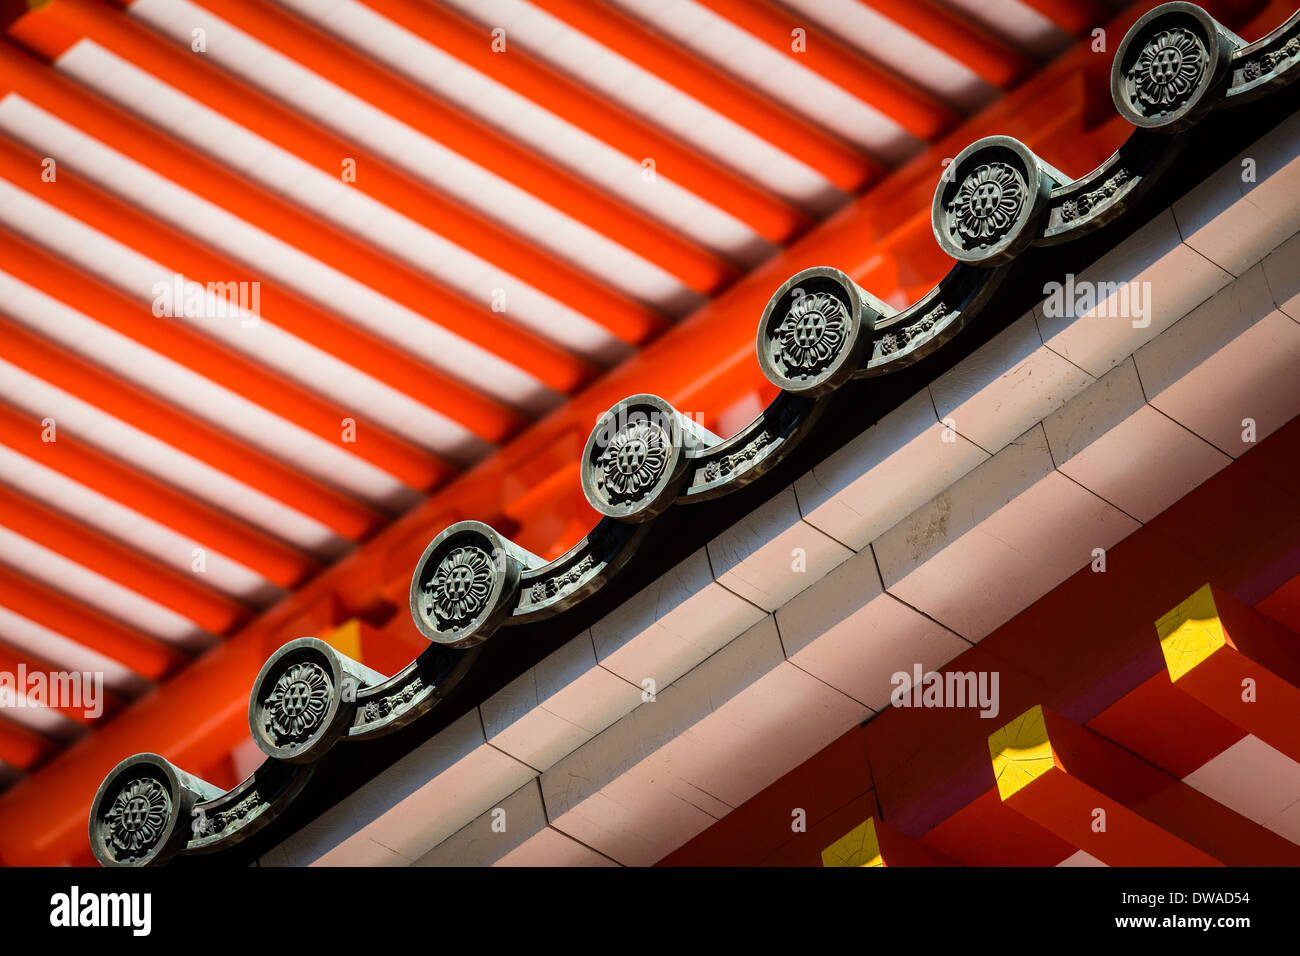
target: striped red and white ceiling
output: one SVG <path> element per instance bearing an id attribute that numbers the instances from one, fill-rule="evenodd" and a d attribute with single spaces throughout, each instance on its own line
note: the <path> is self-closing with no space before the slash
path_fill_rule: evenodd
<path id="1" fill-rule="evenodd" d="M 0 711 L 0 781 L 12 783 L 301 585 L 403 512 L 687 316 L 1008 89 L 1112 12 L 1099 0 L 450 0 L 54 0 L 7 5 L 0 51 L 0 671 L 101 671 L 110 697 L 100 718 L 69 709 L 14 707 Z"/>

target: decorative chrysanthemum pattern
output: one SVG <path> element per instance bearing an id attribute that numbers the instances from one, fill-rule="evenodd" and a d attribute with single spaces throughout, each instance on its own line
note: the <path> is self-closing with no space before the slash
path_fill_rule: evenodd
<path id="1" fill-rule="evenodd" d="M 967 246 L 988 245 L 999 240 L 1009 232 L 1024 206 L 1027 189 L 1025 181 L 1018 170 L 1005 163 L 991 162 L 978 167 L 966 176 L 958 189 L 950 207 L 954 238 Z"/>
<path id="2" fill-rule="evenodd" d="M 1208 60 L 1206 49 L 1198 36 L 1185 28 L 1173 28 L 1156 34 L 1144 45 L 1129 71 L 1129 77 L 1136 99 L 1148 113 L 1165 113 L 1175 110 L 1187 102 L 1200 81 Z"/>
<path id="3" fill-rule="evenodd" d="M 597 461 L 598 477 L 604 492 L 611 501 L 617 503 L 636 501 L 649 493 L 665 472 L 669 457 L 669 442 L 663 428 L 650 420 L 636 420 L 614 433 Z"/>
<path id="4" fill-rule="evenodd" d="M 281 746 L 308 739 L 320 725 L 329 707 L 333 691 L 332 682 L 324 668 L 313 662 L 299 662 L 288 668 L 277 680 L 264 706 L 264 722 L 267 730 Z"/>
<path id="5" fill-rule="evenodd" d="M 811 293 L 796 297 L 775 333 L 782 359 L 789 370 L 802 373 L 815 373 L 829 366 L 840 352 L 848 336 L 850 319 L 848 311 L 840 299 L 827 293 Z"/>
<path id="6" fill-rule="evenodd" d="M 158 781 L 151 778 L 142 778 L 127 784 L 116 796 L 105 817 L 106 834 L 109 845 L 121 859 L 137 858 L 144 855 L 157 844 L 166 826 L 171 810 L 171 800 L 166 788 Z"/>
<path id="7" fill-rule="evenodd" d="M 459 628 L 471 621 L 486 606 L 492 591 L 494 569 L 491 557 L 484 549 L 474 546 L 465 546 L 454 549 L 442 559 L 424 588 L 424 609 L 426 618 L 431 615 L 444 627 Z"/>

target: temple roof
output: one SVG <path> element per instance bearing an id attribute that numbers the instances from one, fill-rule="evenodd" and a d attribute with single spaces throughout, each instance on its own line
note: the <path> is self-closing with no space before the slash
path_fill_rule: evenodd
<path id="1" fill-rule="evenodd" d="M 1246 42 L 1190 4 L 1170 3 L 1138 19 L 1115 52 L 1110 83 L 1115 107 L 1136 129 L 1118 150 L 1090 173 L 1072 180 L 1011 137 L 989 136 L 967 146 L 949 164 L 934 194 L 930 222 L 937 245 L 958 262 L 940 282 L 906 308 L 896 309 L 831 265 L 800 270 L 775 289 L 758 319 L 755 361 L 779 394 L 749 425 L 721 439 L 656 395 L 634 395 L 614 404 L 594 429 L 577 465 L 584 495 L 602 519 L 572 550 L 546 562 L 480 521 L 452 523 L 429 543 L 410 577 L 409 613 L 431 646 L 392 677 L 374 672 L 315 637 L 291 641 L 269 658 L 249 694 L 249 730 L 268 759 L 244 783 L 223 792 L 153 754 L 129 756 L 106 777 L 90 813 L 91 848 L 105 865 L 157 865 L 178 858 L 262 853 L 426 741 L 592 624 L 622 613 L 626 631 L 636 632 L 642 591 L 749 515 L 778 501 L 794 484 L 803 520 L 854 550 L 896 524 L 836 502 L 835 461 L 866 437 L 877 466 L 901 450 L 882 423 L 904 416 L 922 393 L 933 415 L 933 386 L 960 362 L 1034 313 L 1037 335 L 1087 376 L 1078 388 L 1117 369 L 1168 326 L 1096 315 L 1096 302 L 1065 318 L 1048 307 L 1054 282 L 1110 282 L 1109 298 L 1140 278 L 1165 230 L 1188 244 L 1169 208 L 1293 114 L 1300 57 L 1300 14 L 1255 42 Z M 1048 441 L 1014 434 L 978 441 L 937 416 L 969 456 L 941 478 L 943 488 L 996 461 L 1032 474 L 1041 458 L 1051 468 Z M 1247 266 L 1206 245 L 1204 254 L 1224 267 L 1218 287 L 1163 272 L 1161 288 L 1183 307 L 1163 305 L 1173 318 L 1183 315 Z M 861 490 L 914 517 L 934 489 L 888 487 L 888 468 Z M 756 609 L 773 611 L 797 595 L 768 592 L 739 573 L 733 588 Z M 685 658 L 655 664 L 662 685 L 690 666 Z M 144 830 L 126 821 L 136 805 L 150 809 Z M 927 547 L 919 527 L 909 541 L 918 561 Z M 633 664 L 623 677 L 636 686 Z"/>

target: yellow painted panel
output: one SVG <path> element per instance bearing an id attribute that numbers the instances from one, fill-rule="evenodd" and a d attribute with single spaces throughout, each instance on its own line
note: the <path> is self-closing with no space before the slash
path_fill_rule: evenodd
<path id="1" fill-rule="evenodd" d="M 340 653 L 358 662 L 363 662 L 362 653 L 361 624 L 359 619 L 353 618 L 338 626 L 331 632 L 321 638 Z"/>
<path id="2" fill-rule="evenodd" d="M 1176 682 L 1225 645 L 1226 641 L 1211 590 L 1207 583 L 1156 622 L 1156 628 L 1171 679 Z"/>
<path id="3" fill-rule="evenodd" d="M 989 736 L 989 747 L 1000 796 L 1004 801 L 1054 767 L 1054 762 L 1042 707 L 1036 706 Z"/>
<path id="4" fill-rule="evenodd" d="M 881 856 L 873 817 L 854 828 L 822 851 L 823 867 L 883 866 L 884 862 Z"/>

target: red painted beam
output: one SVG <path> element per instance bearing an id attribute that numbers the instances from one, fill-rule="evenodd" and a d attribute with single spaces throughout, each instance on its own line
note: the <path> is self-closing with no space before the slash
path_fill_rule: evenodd
<path id="1" fill-rule="evenodd" d="M 988 789 L 963 806 L 922 836 L 921 841 L 965 865 L 988 867 L 998 866 L 1045 867 L 1055 866 L 1075 852 L 1074 847 L 1044 827 L 1012 809 L 999 798 L 996 789 Z"/>
<path id="2" fill-rule="evenodd" d="M 1286 755 L 1300 762 L 1300 636 L 1208 584 L 1161 618 L 1156 625 L 1170 679 L 1175 687 Z"/>
<path id="3" fill-rule="evenodd" d="M 459 109 L 422 90 L 384 66 L 361 55 L 308 22 L 261 0 L 207 0 L 203 6 L 317 73 L 344 82 L 348 90 L 415 129 L 435 138 L 444 130 L 445 145 L 615 241 L 624 244 L 700 293 L 713 293 L 736 277 L 736 268 L 719 255 L 695 243 L 558 164 L 529 151 L 470 112 Z M 132 0 L 115 0 L 128 9 Z"/>
<path id="4" fill-rule="evenodd" d="M 252 616 L 253 610 L 237 600 L 204 585 L 197 575 L 182 574 L 28 496 L 0 484 L 0 524 L 75 562 L 102 574 L 111 580 L 191 620 L 204 630 L 217 635 L 225 634 Z"/>
<path id="5" fill-rule="evenodd" d="M 74 705 L 74 700 L 63 700 L 50 684 L 50 676 L 59 674 L 60 670 L 48 662 L 25 653 L 20 654 L 0 642 L 0 672 L 9 675 L 16 683 L 21 664 L 29 681 L 27 688 L 15 687 L 15 693 L 19 696 L 25 696 L 24 689 L 33 689 L 29 679 L 34 675 L 41 675 L 45 685 L 36 701 L 45 709 L 83 726 L 96 726 L 120 710 L 126 701 L 119 695 L 101 686 L 96 701 L 97 709 L 102 708 L 98 716 L 90 716 L 90 701 L 82 695 L 80 705 Z M 81 676 L 77 671 L 71 673 L 80 680 Z M 5 707 L 0 707 L 0 715 L 4 715 Z"/>
<path id="6" fill-rule="evenodd" d="M 625 111 L 522 51 L 514 50 L 507 57 L 492 53 L 487 31 L 444 8 L 414 0 L 364 0 L 369 7 L 418 36 L 614 147 L 638 163 L 653 157 L 658 173 L 725 210 L 770 241 L 782 244 L 811 225 L 806 216 L 783 201 L 767 193 L 737 173 L 679 143 L 673 137 Z"/>
<path id="7" fill-rule="evenodd" d="M 1024 3 L 1063 30 L 1076 35 L 1082 35 L 1094 26 L 1103 21 L 1109 11 L 1099 0 L 1023 0 Z"/>
<path id="8" fill-rule="evenodd" d="M 1300 865 L 1300 847 L 1227 808 L 1174 777 L 1047 708 L 1035 707 L 990 736 L 988 745 L 1003 802 L 1076 847 L 1112 866 Z"/>
<path id="9" fill-rule="evenodd" d="M 7 319 L 0 317 L 0 353 L 9 361 L 50 384 L 148 433 L 307 514 L 349 539 L 361 539 L 385 523 L 381 515 L 369 507 L 298 472 L 291 467 L 235 439 L 213 425 L 168 404 Z"/>
<path id="10" fill-rule="evenodd" d="M 123 335 L 331 443 L 339 444 L 343 420 L 359 414 L 327 400 L 247 358 L 244 354 L 187 326 L 183 319 L 171 320 L 154 316 L 148 303 L 130 297 L 11 234 L 0 231 L 0 252 L 6 272 Z M 416 488 L 427 489 L 443 482 L 455 471 L 433 455 L 386 431 L 381 425 L 362 418 L 358 421 L 357 440 L 344 449 Z M 0 140 L 0 175 L 4 175 L 8 151 Z M 67 182 L 47 186 L 52 192 Z M 109 204 L 103 211 L 111 216 L 114 211 Z"/>
<path id="11" fill-rule="evenodd" d="M 1173 776 L 1182 779 L 1245 737 L 1246 732 L 1174 686 L 1161 670 L 1087 722 L 1085 726 L 1129 751 L 1137 754 Z"/>
<path id="12" fill-rule="evenodd" d="M 924 140 L 932 140 L 957 123 L 957 115 L 932 97 L 877 66 L 830 35 L 791 15 L 769 0 L 698 0 L 716 13 L 756 36 L 791 60 L 814 71 L 859 99 L 881 111 L 913 135 Z M 806 32 L 806 50 L 797 53 L 792 47 L 792 38 L 797 28 Z"/>
<path id="13" fill-rule="evenodd" d="M 449 316 L 459 317 L 454 330 L 467 340 L 527 370 L 555 391 L 569 392 L 591 378 L 595 371 L 588 363 L 491 312 L 484 303 L 470 301 L 320 219 L 144 123 L 106 99 L 81 88 L 4 43 L 0 47 L 0 88 L 14 91 L 119 152 L 201 196 L 372 289 L 379 290 L 438 325 Z M 48 15 L 36 20 L 25 18 L 10 30 L 37 52 L 46 46 L 55 57 L 71 38 Z M 79 168 L 75 157 L 57 157 L 74 169 Z M 58 8 L 52 4 L 36 12 L 36 16 Z M 36 28 L 32 23 L 53 25 L 53 31 Z"/>
<path id="14" fill-rule="evenodd" d="M 1001 40 L 965 18 L 948 6 L 933 0 L 870 0 L 867 6 L 911 32 L 966 66 L 982 79 L 994 86 L 1006 89 L 1032 70 L 1032 62 Z"/>
<path id="15" fill-rule="evenodd" d="M 0 605 L 45 627 L 117 661 L 137 674 L 152 680 L 159 680 L 178 668 L 189 658 L 177 648 L 135 630 L 64 594 L 4 566 L 0 566 Z"/>
<path id="16" fill-rule="evenodd" d="M 28 771 L 32 770 L 57 749 L 53 742 L 29 729 L 10 720 L 0 710 L 0 760 L 21 770 Z M 4 857 L 0 855 L 0 861 L 4 861 Z"/>
<path id="17" fill-rule="evenodd" d="M 270 536 L 141 471 L 127 466 L 67 433 L 60 433 L 54 442 L 41 441 L 43 426 L 40 419 L 0 402 L 0 443 L 131 509 L 151 517 L 180 534 L 192 537 L 196 545 L 210 548 L 240 562 L 282 588 L 295 587 L 319 569 L 312 559 Z"/>
<path id="18" fill-rule="evenodd" d="M 0 137 L 0 176 L 71 216 L 195 281 L 260 282 L 260 316 L 265 320 L 418 401 L 427 402 L 431 394 L 437 395 L 437 409 L 488 442 L 497 443 L 524 425 L 522 416 L 466 385 L 412 358 L 406 351 L 360 329 L 330 311 L 261 276 L 250 268 L 215 251 L 66 169 L 61 169 L 55 183 L 40 179 L 41 155 L 18 144 Z M 391 455 L 373 461 L 420 489 L 423 477 L 438 471 L 425 464 L 417 467 Z"/>
<path id="19" fill-rule="evenodd" d="M 1256 610 L 1267 615 L 1292 631 L 1300 631 L 1300 577 L 1296 577 L 1281 586 L 1256 606 Z"/>
<path id="20" fill-rule="evenodd" d="M 194 57 L 187 38 L 183 47 L 137 23 L 133 18 L 87 0 L 59 0 L 28 17 L 11 35 L 53 61 L 64 51 L 39 24 L 43 16 L 55 17 L 68 33 L 81 33 L 202 104 L 336 178 L 343 157 L 355 158 L 360 173 L 352 187 L 487 261 L 500 264 L 520 280 L 562 302 L 581 303 L 590 310 L 590 317 L 626 342 L 637 343 L 662 330 L 666 323 L 654 310 L 631 300 L 595 277 L 452 198 L 433 190 L 361 143 L 334 134 L 212 64 L 210 57 Z M 215 158 L 225 158 L 215 142 L 208 151 Z"/>
<path id="21" fill-rule="evenodd" d="M 666 40 L 631 17 L 610 6 L 574 0 L 539 0 L 537 6 L 761 137 L 778 146 L 797 143 L 796 156 L 843 190 L 856 193 L 881 176 L 882 167 L 855 147 L 815 125 L 802 116 L 765 97 L 674 42 Z"/>

